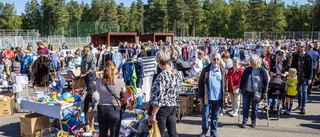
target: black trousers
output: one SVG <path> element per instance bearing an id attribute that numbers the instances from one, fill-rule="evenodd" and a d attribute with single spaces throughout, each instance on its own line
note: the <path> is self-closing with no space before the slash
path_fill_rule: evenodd
<path id="1" fill-rule="evenodd" d="M 98 108 L 98 114 L 99 132 L 99 137 L 107 137 L 108 135 L 108 130 L 110 130 L 110 137 L 119 137 L 120 126 L 121 126 L 122 115 L 121 106 L 117 107 L 106 105 L 98 105 L 97 110 Z"/>
<path id="2" fill-rule="evenodd" d="M 92 93 L 90 92 L 88 92 L 85 97 L 84 102 L 84 106 L 83 111 L 85 115 L 86 121 L 87 124 L 88 122 L 88 114 L 87 113 L 89 109 L 89 107 L 92 107 L 88 105 L 91 103 L 92 103 Z"/>
<path id="3" fill-rule="evenodd" d="M 86 83 L 87 89 L 87 90 L 91 88 L 89 87 L 95 86 L 94 83 L 93 83 L 96 77 L 96 73 L 94 72 L 92 72 L 88 74 L 84 77 L 84 82 Z M 88 91 L 86 92 L 90 92 L 92 91 Z"/>
<path id="4" fill-rule="evenodd" d="M 308 90 L 307 91 L 309 96 L 311 93 L 311 91 L 314 84 L 315 78 L 316 74 L 317 75 L 316 71 L 317 73 L 317 69 L 313 69 L 313 75 L 312 82 L 309 86 L 308 84 Z"/>
<path id="5" fill-rule="evenodd" d="M 170 137 L 178 137 L 178 135 L 176 129 L 176 111 L 177 107 L 176 106 L 172 106 L 168 107 L 167 106 L 163 107 L 160 107 L 156 115 L 156 118 L 158 122 L 158 126 L 161 134 L 161 137 L 165 137 L 165 130 L 167 127 L 167 129 L 169 136 Z"/>

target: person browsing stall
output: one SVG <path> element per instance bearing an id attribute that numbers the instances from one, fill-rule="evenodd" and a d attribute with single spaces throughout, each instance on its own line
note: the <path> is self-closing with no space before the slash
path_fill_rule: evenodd
<path id="1" fill-rule="evenodd" d="M 83 78 L 84 78 L 84 82 L 86 83 L 86 89 L 87 91 L 85 95 L 84 106 L 84 110 L 83 110 L 85 114 L 87 113 L 89 108 L 89 104 L 91 101 L 92 94 L 90 90 L 90 89 L 94 89 L 91 87 L 95 86 L 94 83 L 93 83 L 96 77 L 95 68 L 96 70 L 96 58 L 91 54 L 90 49 L 88 46 L 86 46 L 83 48 L 84 56 L 82 57 L 81 68 L 81 72 L 80 77 Z"/>
<path id="2" fill-rule="evenodd" d="M 211 64 L 210 64 L 204 68 L 203 69 L 200 75 L 199 81 L 198 84 L 198 88 L 199 96 L 198 101 L 203 103 L 202 110 L 201 115 L 202 113 L 202 130 L 201 137 L 205 137 L 207 133 L 209 128 L 208 121 L 210 115 L 210 108 L 211 110 L 211 124 L 210 133 L 212 137 L 217 137 L 218 117 L 220 112 L 223 105 L 223 97 L 227 90 L 227 79 L 226 72 L 222 65 L 221 64 L 221 58 L 220 54 L 216 53 L 215 53 L 211 55 Z"/>
<path id="3" fill-rule="evenodd" d="M 156 78 L 152 85 L 151 90 L 151 97 L 150 104 L 153 108 L 151 113 L 148 118 L 150 122 L 158 121 L 158 124 L 161 136 L 164 137 L 165 135 L 165 129 L 167 128 L 168 133 L 170 137 L 178 137 L 176 129 L 176 115 L 178 103 L 177 102 L 178 91 L 180 91 L 181 85 L 182 80 L 178 71 L 174 69 L 169 65 L 170 59 L 170 52 L 165 50 L 161 50 L 156 54 L 156 59 L 158 67 L 163 71 L 159 74 Z"/>
<path id="4" fill-rule="evenodd" d="M 98 119 L 100 134 L 99 132 L 99 137 L 107 137 L 108 135 L 108 131 L 110 131 L 110 137 L 118 137 L 120 129 L 122 117 L 121 102 L 123 95 L 127 92 L 123 78 L 118 74 L 118 70 L 115 63 L 110 60 L 106 62 L 106 66 L 103 71 L 103 76 L 102 78 L 98 78 L 96 82 L 96 88 L 99 95 L 97 98 L 95 95 L 97 93 L 94 93 L 94 99 L 98 99 L 98 107 L 97 105 L 98 113 Z M 97 103 L 94 100 L 93 104 Z"/>

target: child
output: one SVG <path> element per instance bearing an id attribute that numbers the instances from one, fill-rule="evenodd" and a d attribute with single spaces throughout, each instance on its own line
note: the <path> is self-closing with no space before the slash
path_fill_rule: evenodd
<path id="1" fill-rule="evenodd" d="M 289 71 L 289 77 L 287 81 L 287 85 L 288 87 L 286 93 L 286 97 L 285 110 L 285 114 L 290 115 L 291 110 L 293 105 L 293 99 L 296 95 L 296 91 L 298 83 L 297 74 L 297 70 L 294 68 L 290 68 Z M 290 105 L 289 103 L 290 101 Z"/>

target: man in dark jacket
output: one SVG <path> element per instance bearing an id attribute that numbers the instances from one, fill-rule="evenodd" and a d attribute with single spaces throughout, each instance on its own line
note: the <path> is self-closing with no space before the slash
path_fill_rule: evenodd
<path id="1" fill-rule="evenodd" d="M 200 76 L 198 85 L 199 97 L 198 101 L 203 103 L 202 112 L 202 130 L 201 137 L 205 137 L 209 128 L 208 124 L 208 120 L 210 112 L 210 108 L 211 110 L 211 125 L 210 132 L 211 136 L 215 137 L 217 136 L 218 118 L 220 112 L 223 107 L 222 108 L 223 103 L 223 99 L 227 90 L 227 78 L 225 69 L 221 66 L 221 58 L 220 54 L 216 53 L 211 56 L 211 61 L 212 63 L 205 67 L 202 71 Z"/>
<path id="2" fill-rule="evenodd" d="M 298 105 L 293 111 L 300 109 L 301 109 L 301 114 L 305 114 L 306 113 L 305 109 L 306 105 L 307 95 L 308 85 L 310 85 L 312 81 L 313 75 L 312 58 L 309 54 L 305 52 L 304 46 L 302 43 L 298 43 L 298 51 L 293 54 L 293 57 L 291 66 L 292 68 L 296 68 L 298 73 L 297 75 L 298 77 L 298 88 L 297 86 L 298 94 Z"/>

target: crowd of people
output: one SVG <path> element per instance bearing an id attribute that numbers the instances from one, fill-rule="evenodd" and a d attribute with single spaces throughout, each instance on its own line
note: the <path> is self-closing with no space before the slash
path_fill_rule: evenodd
<path id="1" fill-rule="evenodd" d="M 302 114 L 306 114 L 306 101 L 308 96 L 312 91 L 312 86 L 318 79 L 318 75 L 320 71 L 319 52 L 320 52 L 319 41 L 300 40 L 254 41 L 230 40 L 216 40 L 187 41 L 183 40 L 176 41 L 171 44 L 166 42 L 130 44 L 125 42 L 119 44 L 119 51 L 123 57 L 122 62 L 129 58 L 155 56 L 157 64 L 160 70 L 153 81 L 151 91 L 150 106 L 151 110 L 148 119 L 148 123 L 157 121 L 161 135 L 164 136 L 166 127 L 170 137 L 177 137 L 176 124 L 177 95 L 179 94 L 180 87 L 183 80 L 180 73 L 176 70 L 178 62 L 183 62 L 189 65 L 190 69 L 185 72 L 185 77 L 193 78 L 198 80 L 198 92 L 197 101 L 203 103 L 202 112 L 202 128 L 201 137 L 205 137 L 209 129 L 208 119 L 211 118 L 210 136 L 218 136 L 217 127 L 218 127 L 219 115 L 228 114 L 236 118 L 240 113 L 240 109 L 243 109 L 243 118 L 241 126 L 243 129 L 247 126 L 250 104 L 252 109 L 251 114 L 252 127 L 256 126 L 256 119 L 260 100 L 266 99 L 267 109 L 277 110 L 279 103 L 285 110 L 285 114 L 290 115 L 291 112 L 299 110 Z M 84 94 L 84 112 L 87 113 L 88 122 L 94 129 L 93 110 L 98 111 L 98 120 L 101 137 L 106 137 L 109 131 L 111 137 L 118 137 L 120 131 L 122 116 L 122 108 L 121 103 L 123 96 L 128 90 L 120 72 L 117 58 L 111 58 L 102 66 L 98 63 L 99 57 L 99 53 L 105 50 L 115 51 L 109 46 L 94 47 L 92 43 L 82 48 L 79 48 L 74 51 L 67 49 L 66 45 L 55 51 L 55 46 L 49 44 L 48 46 L 41 42 L 37 42 L 38 49 L 35 53 L 30 45 L 25 51 L 18 47 L 5 50 L 2 54 L 2 62 L 5 67 L 6 73 L 27 73 L 28 68 L 25 63 L 26 55 L 31 54 L 35 56 L 48 56 L 54 65 L 56 70 L 67 69 L 80 69 L 81 73 L 80 75 L 84 80 L 86 84 L 86 94 Z M 243 56 L 237 53 L 235 48 L 239 48 L 250 49 L 249 56 Z M 96 75 L 95 71 L 100 68 L 103 68 L 103 74 L 102 78 L 96 79 Z M 282 87 L 274 87 L 270 88 L 269 85 L 276 81 L 282 83 Z M 293 100 L 298 94 L 298 104 L 294 105 Z M 226 109 L 228 105 L 232 105 L 230 110 Z M 140 135 L 142 131 L 138 131 L 137 135 Z M 263 52 L 259 52 L 258 48 L 262 49 Z M 253 98 L 260 97 L 259 101 Z M 191 48 L 185 50 L 186 46 Z M 219 50 L 214 50 L 217 46 Z M 241 98 L 243 107 L 241 108 Z M 281 103 L 277 102 L 281 99 Z"/>

